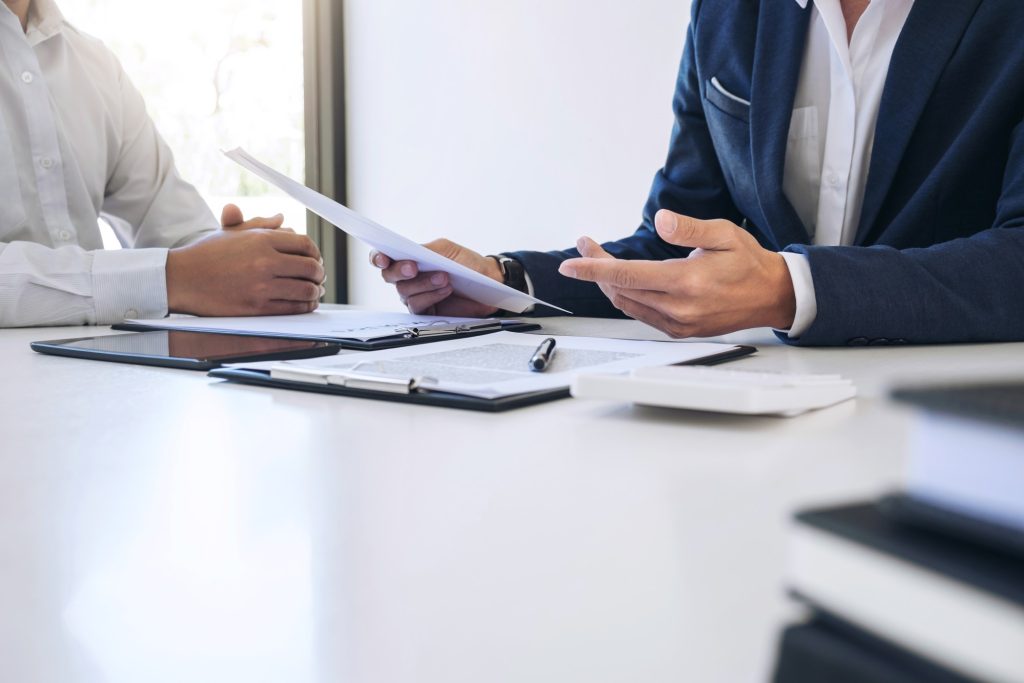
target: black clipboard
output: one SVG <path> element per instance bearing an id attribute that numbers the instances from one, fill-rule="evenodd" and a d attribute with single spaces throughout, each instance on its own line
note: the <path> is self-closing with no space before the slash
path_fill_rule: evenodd
<path id="1" fill-rule="evenodd" d="M 365 351 L 382 350 L 446 340 L 479 336 L 499 331 L 528 332 L 541 329 L 541 325 L 536 322 L 510 321 L 503 321 L 497 326 L 479 329 L 466 328 L 458 326 L 442 329 L 438 328 L 422 333 L 407 331 L 397 332 L 393 335 L 371 339 L 363 339 L 249 332 L 210 330 L 190 330 L 186 328 L 178 328 L 183 330 L 206 334 L 230 334 L 238 336 L 261 337 L 331 343 L 342 349 Z M 168 328 L 157 325 L 147 325 L 136 323 L 119 323 L 111 326 L 114 330 L 134 332 L 164 331 Z"/>
<path id="2" fill-rule="evenodd" d="M 271 378 L 269 371 L 253 370 L 241 368 L 219 368 L 209 372 L 207 376 L 241 384 L 358 398 L 443 407 L 483 412 L 497 413 L 571 397 L 568 387 L 490 399 L 436 391 L 415 391 L 408 393 L 393 393 L 278 379 Z M 757 351 L 756 347 L 741 345 L 717 354 L 679 364 L 682 365 L 715 365 L 750 355 Z"/>

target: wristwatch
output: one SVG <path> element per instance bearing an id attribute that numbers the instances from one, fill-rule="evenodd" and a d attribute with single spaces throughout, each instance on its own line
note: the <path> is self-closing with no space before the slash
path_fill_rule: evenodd
<path id="1" fill-rule="evenodd" d="M 529 289 L 526 278 L 524 266 L 518 261 L 510 257 L 503 254 L 489 256 L 497 261 L 502 273 L 503 280 L 503 284 L 524 293 L 529 293 Z"/>

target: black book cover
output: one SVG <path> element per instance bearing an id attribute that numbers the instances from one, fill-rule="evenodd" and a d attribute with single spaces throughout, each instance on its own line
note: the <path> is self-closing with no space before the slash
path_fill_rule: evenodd
<path id="1" fill-rule="evenodd" d="M 773 679 L 774 683 L 952 683 L 977 683 L 974 679 L 967 678 L 948 670 L 840 621 L 819 613 L 810 622 L 791 626 L 784 630 L 781 638 Z"/>
<path id="2" fill-rule="evenodd" d="M 1024 559 L 1011 553 L 968 542 L 920 527 L 903 524 L 884 514 L 874 502 L 804 512 L 797 515 L 798 522 L 824 531 L 969 584 L 1007 600 L 1024 606 Z"/>
<path id="3" fill-rule="evenodd" d="M 892 394 L 893 398 L 931 411 L 964 417 L 1021 429 L 1024 438 L 1024 382 L 1003 382 L 969 385 L 895 390 Z"/>

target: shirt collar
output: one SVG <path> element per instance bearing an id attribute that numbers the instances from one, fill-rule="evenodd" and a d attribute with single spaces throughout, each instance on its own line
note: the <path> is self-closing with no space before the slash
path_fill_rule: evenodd
<path id="1" fill-rule="evenodd" d="M 64 17 L 57 5 L 55 0 L 33 0 L 27 29 L 25 35 L 31 45 L 36 45 L 60 33 L 65 21 Z"/>
<path id="2" fill-rule="evenodd" d="M 795 0 L 797 4 L 802 8 L 800 9 L 806 9 L 809 3 L 809 0 Z"/>

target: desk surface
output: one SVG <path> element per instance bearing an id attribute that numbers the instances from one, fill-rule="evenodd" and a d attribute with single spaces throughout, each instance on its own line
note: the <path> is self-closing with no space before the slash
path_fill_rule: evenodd
<path id="1" fill-rule="evenodd" d="M 771 666 L 776 628 L 793 613 L 782 592 L 787 517 L 802 506 L 874 495 L 898 482 L 911 422 L 907 411 L 884 400 L 888 383 L 983 376 L 1024 376 L 1024 344 L 915 348 L 797 349 L 780 346 L 766 330 L 728 337 L 762 349 L 735 367 L 845 374 L 862 390 L 859 400 L 795 419 L 729 417 L 570 400 L 496 416 L 229 385 L 189 372 L 40 356 L 29 351 L 29 341 L 84 335 L 89 329 L 0 330 L 0 681 L 334 681 L 373 682 L 757 681 Z M 637 322 L 581 320 L 547 320 L 549 332 L 658 338 Z"/>

